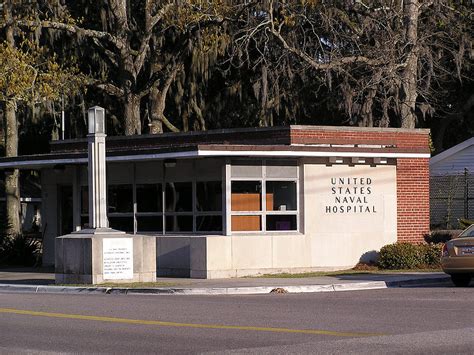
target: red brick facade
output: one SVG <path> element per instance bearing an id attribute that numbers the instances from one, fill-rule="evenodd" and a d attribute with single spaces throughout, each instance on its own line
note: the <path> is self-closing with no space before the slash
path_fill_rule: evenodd
<path id="1" fill-rule="evenodd" d="M 397 162 L 397 225 L 398 241 L 405 242 L 421 243 L 424 241 L 423 236 L 429 232 L 430 211 L 429 190 L 429 158 L 407 159 L 398 158 Z"/>
<path id="2" fill-rule="evenodd" d="M 323 127 L 310 127 L 303 126 L 291 129 L 291 144 L 309 144 L 313 143 L 324 144 L 368 144 L 393 145 L 402 148 L 423 148 L 429 153 L 429 136 L 426 130 L 408 130 L 367 128 Z"/>

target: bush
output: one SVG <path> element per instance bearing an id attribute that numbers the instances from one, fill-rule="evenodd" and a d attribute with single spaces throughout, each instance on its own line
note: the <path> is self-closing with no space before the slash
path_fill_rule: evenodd
<path id="1" fill-rule="evenodd" d="M 30 266 L 37 266 L 41 258 L 40 259 L 41 249 L 41 243 L 37 240 L 20 235 L 15 238 L 3 238 L 3 239 L 0 245 L 0 265 Z"/>
<path id="2" fill-rule="evenodd" d="M 380 268 L 392 270 L 399 269 L 435 268 L 439 266 L 442 244 L 422 244 L 418 245 L 407 243 L 395 243 L 393 244 L 387 245 L 381 248 L 379 255 L 379 259 L 378 264 Z"/>
<path id="3" fill-rule="evenodd" d="M 430 232 L 430 234 L 425 235 L 424 238 L 427 243 L 444 243 L 458 236 L 462 231 L 463 230 L 435 230 Z"/>
<path id="4" fill-rule="evenodd" d="M 442 242 L 437 244 L 424 244 L 416 246 L 419 248 L 421 263 L 418 267 L 423 268 L 436 268 L 440 267 L 440 259 L 443 246 Z"/>

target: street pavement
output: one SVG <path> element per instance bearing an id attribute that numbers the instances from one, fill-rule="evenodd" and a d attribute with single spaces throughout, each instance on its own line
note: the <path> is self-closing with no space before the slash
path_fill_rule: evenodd
<path id="1" fill-rule="evenodd" d="M 416 287 L 358 291 L 293 294 L 185 296 L 181 295 L 124 295 L 92 294 L 86 295 L 7 293 L 0 293 L 0 354 L 75 353 L 167 353 L 294 354 L 366 354 L 371 352 L 385 354 L 474 354 L 474 310 L 473 305 L 474 287 L 462 288 L 433 284 Z"/>

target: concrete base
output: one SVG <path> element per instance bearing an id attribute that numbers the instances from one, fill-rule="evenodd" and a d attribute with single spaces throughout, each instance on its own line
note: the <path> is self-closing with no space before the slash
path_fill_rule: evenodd
<path id="1" fill-rule="evenodd" d="M 122 283 L 141 282 L 156 282 L 156 238 L 152 236 L 134 235 L 108 228 L 101 228 L 99 229 L 86 229 L 56 238 L 55 269 L 55 279 L 56 283 L 65 284 L 98 284 L 106 282 Z M 110 273 L 104 273 L 104 254 L 103 252 L 104 240 L 113 238 L 132 240 L 133 250 L 133 270 L 129 270 L 127 278 L 117 278 L 117 276 L 110 276 Z"/>

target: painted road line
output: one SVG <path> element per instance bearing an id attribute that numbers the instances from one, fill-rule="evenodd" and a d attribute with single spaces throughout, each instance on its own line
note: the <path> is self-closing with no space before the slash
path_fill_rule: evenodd
<path id="1" fill-rule="evenodd" d="M 53 318 L 81 320 L 103 322 L 142 325 L 153 325 L 167 327 L 178 327 L 189 328 L 208 329 L 231 330 L 254 331 L 263 332 L 290 333 L 320 335 L 326 335 L 340 337 L 366 337 L 387 335 L 380 333 L 352 332 L 342 332 L 326 330 L 301 329 L 281 328 L 250 326 L 222 325 L 191 323 L 184 323 L 150 320 L 143 320 L 123 318 L 95 316 L 88 315 L 72 314 L 45 312 L 5 308 L 0 308 L 0 313 Z"/>

